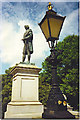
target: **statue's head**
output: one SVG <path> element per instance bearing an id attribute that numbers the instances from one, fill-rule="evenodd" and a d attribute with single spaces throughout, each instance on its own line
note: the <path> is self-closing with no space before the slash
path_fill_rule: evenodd
<path id="1" fill-rule="evenodd" d="M 26 30 L 29 29 L 29 25 L 26 25 L 24 26 Z"/>

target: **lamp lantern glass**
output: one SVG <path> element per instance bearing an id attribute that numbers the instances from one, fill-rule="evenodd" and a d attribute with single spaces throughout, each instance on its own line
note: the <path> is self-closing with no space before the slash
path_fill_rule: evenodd
<path id="1" fill-rule="evenodd" d="M 48 10 L 47 12 L 46 10 L 46 14 L 42 20 L 39 24 L 40 27 L 47 41 L 49 41 L 58 40 L 59 38 L 60 33 L 64 20 L 66 18 L 59 15 L 58 16 L 56 12 L 52 10 Z"/>

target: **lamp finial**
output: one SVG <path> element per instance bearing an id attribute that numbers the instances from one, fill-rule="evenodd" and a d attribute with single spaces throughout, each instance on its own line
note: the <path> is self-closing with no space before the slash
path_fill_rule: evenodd
<path id="1" fill-rule="evenodd" d="M 50 1 L 48 5 L 48 10 L 52 10 L 53 7 Z"/>

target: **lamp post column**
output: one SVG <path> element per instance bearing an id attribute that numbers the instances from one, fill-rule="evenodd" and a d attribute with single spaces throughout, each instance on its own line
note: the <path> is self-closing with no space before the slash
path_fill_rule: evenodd
<path id="1" fill-rule="evenodd" d="M 65 107 L 63 104 L 64 100 L 65 102 L 66 103 L 67 103 L 64 97 L 65 96 L 63 96 L 58 84 L 57 79 L 57 60 L 56 51 L 54 46 L 54 42 L 56 41 L 54 41 L 51 47 L 51 51 L 50 49 L 51 53 L 51 54 L 49 58 L 48 59 L 48 60 L 51 65 L 51 76 L 52 74 L 51 83 L 51 87 L 52 85 L 50 93 L 48 98 L 47 105 L 48 111 L 50 109 L 51 110 L 55 110 L 53 111 L 58 110 L 67 110 L 67 104 L 65 104 Z M 60 100 L 60 104 L 59 102 Z"/>
<path id="2" fill-rule="evenodd" d="M 54 119 L 63 118 L 76 118 L 74 116 L 70 114 L 67 110 L 67 103 L 59 87 L 59 85 L 57 79 L 57 60 L 56 51 L 54 46 L 54 42 L 56 41 L 54 41 L 52 46 L 51 47 L 51 51 L 50 49 L 51 53 L 50 55 L 47 59 L 51 65 L 51 76 L 52 74 L 51 83 L 51 88 L 48 99 L 47 104 L 47 108 L 43 114 L 43 118 L 56 118 Z"/>

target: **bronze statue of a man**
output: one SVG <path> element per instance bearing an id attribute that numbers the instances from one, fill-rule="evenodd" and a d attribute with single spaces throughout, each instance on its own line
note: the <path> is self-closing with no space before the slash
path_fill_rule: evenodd
<path id="1" fill-rule="evenodd" d="M 29 29 L 29 25 L 25 25 L 24 28 L 25 26 L 26 31 L 23 36 L 23 39 L 22 39 L 24 43 L 23 53 L 22 62 L 24 62 L 27 54 L 28 57 L 28 63 L 30 63 L 31 54 L 33 53 L 33 42 L 32 44 L 33 37 L 33 33 L 31 29 Z"/>

